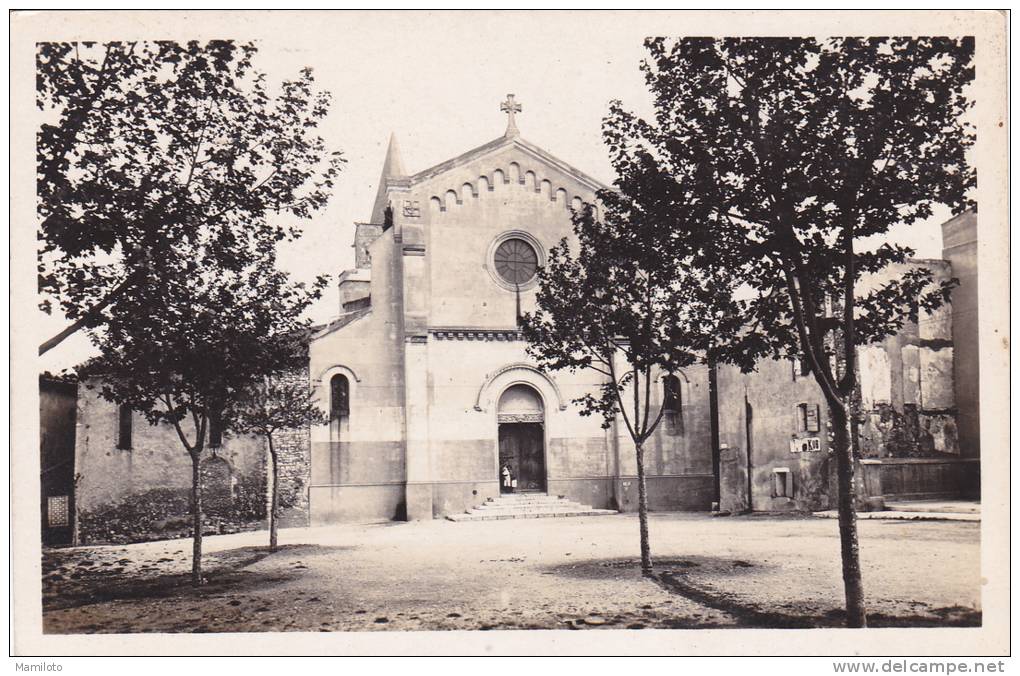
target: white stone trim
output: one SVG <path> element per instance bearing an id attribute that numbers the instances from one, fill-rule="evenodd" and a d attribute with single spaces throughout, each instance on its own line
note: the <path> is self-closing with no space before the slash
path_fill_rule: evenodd
<path id="1" fill-rule="evenodd" d="M 543 389 L 548 388 L 555 396 L 555 403 L 559 410 L 566 410 L 567 405 L 558 386 L 553 379 L 533 365 L 522 362 L 518 362 L 505 365 L 487 375 L 476 396 L 474 410 L 484 412 L 483 403 L 490 404 L 494 398 L 489 395 L 490 391 L 498 389 L 500 394 L 508 387 L 514 384 L 526 384 L 534 387 L 543 398 L 547 399 L 547 393 L 543 393 Z M 501 383 L 499 388 L 494 388 L 493 384 L 505 374 L 512 374 L 509 382 Z M 547 406 L 552 402 L 545 401 Z M 520 373 L 512 373 L 516 371 Z"/>

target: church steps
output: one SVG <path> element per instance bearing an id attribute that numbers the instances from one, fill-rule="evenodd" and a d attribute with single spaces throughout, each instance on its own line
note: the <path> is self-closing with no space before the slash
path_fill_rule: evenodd
<path id="1" fill-rule="evenodd" d="M 512 494 L 489 499 L 484 503 L 475 507 L 464 514 L 448 515 L 446 519 L 457 522 L 468 521 L 568 517 L 575 516 L 599 516 L 619 513 L 613 510 L 597 509 L 560 497 L 543 494 Z"/>

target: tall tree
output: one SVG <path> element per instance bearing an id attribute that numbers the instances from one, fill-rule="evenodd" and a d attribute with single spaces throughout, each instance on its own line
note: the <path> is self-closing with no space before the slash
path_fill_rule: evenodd
<path id="1" fill-rule="evenodd" d="M 276 551 L 278 544 L 278 523 L 280 504 L 279 471 L 279 452 L 273 438 L 282 432 L 306 429 L 311 425 L 326 424 L 328 419 L 318 406 L 313 392 L 304 380 L 288 379 L 286 374 L 275 374 L 250 387 L 236 403 L 231 417 L 233 429 L 238 432 L 258 435 L 265 438 L 271 466 L 271 479 L 269 483 L 269 511 L 270 551 Z"/>
<path id="2" fill-rule="evenodd" d="M 276 269 L 271 243 L 258 261 L 237 272 L 195 265 L 196 251 L 190 257 L 181 252 L 157 262 L 162 286 L 125 292 L 118 302 L 119 312 L 108 314 L 101 330 L 92 330 L 93 337 L 102 354 L 83 375 L 96 374 L 102 396 L 143 414 L 151 425 L 167 424 L 173 427 L 192 464 L 193 584 L 202 583 L 201 564 L 203 519 L 201 463 L 210 425 L 215 420 L 229 427 L 230 407 L 265 376 L 296 365 L 298 358 L 290 337 L 301 334 L 308 326 L 301 313 L 319 296 L 326 279 L 320 278 L 312 288 L 290 282 L 286 274 Z M 178 243 L 178 248 L 194 248 L 190 244 Z"/>
<path id="3" fill-rule="evenodd" d="M 934 283 L 930 271 L 918 267 L 883 285 L 863 284 L 866 277 L 913 255 L 911 249 L 886 242 L 875 248 L 893 226 L 910 226 L 931 216 L 936 203 L 960 212 L 972 205 L 969 198 L 976 177 L 967 157 L 976 135 L 967 118 L 974 46 L 972 38 L 704 39 L 646 40 L 649 57 L 642 67 L 654 99 L 655 119 L 645 121 L 614 104 L 607 122 L 607 136 L 627 164 L 645 167 L 638 186 L 625 186 L 654 219 L 680 227 L 690 250 L 698 250 L 699 267 L 724 271 L 743 284 L 735 305 L 747 324 L 741 333 L 717 345 L 714 354 L 751 370 L 761 358 L 804 358 L 827 401 L 837 468 L 837 502 L 848 626 L 867 625 L 855 509 L 855 455 L 851 428 L 857 377 L 856 348 L 895 333 L 907 319 L 916 320 L 919 307 L 931 311 L 946 300 L 952 283 Z"/>
<path id="4" fill-rule="evenodd" d="M 536 311 L 522 316 L 522 328 L 528 343 L 528 352 L 544 370 L 590 370 L 602 376 L 599 390 L 574 400 L 583 415 L 601 414 L 604 429 L 622 421 L 634 443 L 638 477 L 638 504 L 641 564 L 643 575 L 652 574 L 644 445 L 663 418 L 665 398 L 652 387 L 657 376 L 673 374 L 703 360 L 713 328 L 723 334 L 725 325 L 719 303 L 729 301 L 728 279 L 690 268 L 680 255 L 683 244 L 672 229 L 649 217 L 627 193 L 600 192 L 601 212 L 590 204 L 574 214 L 575 252 L 566 238 L 549 251 L 547 264 L 540 272 Z M 642 171 L 642 167 L 617 165 L 618 170 L 632 178 Z"/>
<path id="5" fill-rule="evenodd" d="M 273 88 L 253 66 L 256 46 L 225 41 L 178 42 L 41 43 L 37 49 L 37 103 L 46 120 L 37 134 L 37 179 L 39 228 L 39 288 L 44 312 L 57 306 L 72 323 L 39 347 L 40 355 L 78 330 L 100 325 L 126 296 L 159 283 L 152 262 L 179 253 L 169 243 L 203 236 L 216 244 L 205 253 L 226 270 L 239 271 L 256 260 L 241 232 L 283 240 L 298 235 L 292 223 L 306 218 L 325 205 L 342 162 L 341 153 L 329 151 L 316 129 L 328 111 L 330 95 L 316 90 L 310 68 Z"/>

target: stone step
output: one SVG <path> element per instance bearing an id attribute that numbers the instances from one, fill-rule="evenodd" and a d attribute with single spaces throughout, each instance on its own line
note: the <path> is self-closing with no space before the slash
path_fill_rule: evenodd
<path id="1" fill-rule="evenodd" d="M 448 515 L 447 519 L 456 522 L 519 519 L 570 517 L 599 516 L 618 514 L 616 511 L 600 509 L 581 509 L 577 510 L 559 512 L 555 511 L 541 512 L 518 512 L 497 514 L 481 513 L 471 513 Z"/>
<path id="2" fill-rule="evenodd" d="M 559 499 L 552 498 L 543 500 L 522 500 L 520 501 L 498 500 L 487 501 L 478 506 L 519 506 L 523 507 L 530 506 L 540 506 L 566 503 L 571 501 L 567 499 Z"/>
<path id="3" fill-rule="evenodd" d="M 573 516 L 599 516 L 619 513 L 612 510 L 596 509 L 559 496 L 552 496 L 542 493 L 526 493 L 524 494 L 505 494 L 495 498 L 489 498 L 483 503 L 462 514 L 450 515 L 446 518 L 455 522 L 468 521 L 568 517 Z"/>
<path id="4" fill-rule="evenodd" d="M 553 496 L 545 494 L 526 494 L 522 495 L 506 495 L 495 498 L 490 498 L 485 502 L 494 503 L 492 502 L 515 503 L 546 502 L 553 502 L 565 499 L 558 496 Z"/>
<path id="5" fill-rule="evenodd" d="M 591 507 L 574 503 L 574 504 L 551 505 L 547 506 L 530 508 L 510 507 L 478 507 L 467 510 L 467 513 L 482 513 L 486 514 L 501 513 L 522 513 L 545 512 L 553 512 L 569 510 L 586 509 L 591 509 Z"/>

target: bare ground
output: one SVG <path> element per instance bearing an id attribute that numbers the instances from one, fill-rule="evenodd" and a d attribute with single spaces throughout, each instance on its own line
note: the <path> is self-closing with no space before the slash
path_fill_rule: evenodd
<path id="1" fill-rule="evenodd" d="M 637 519 L 632 515 L 584 518 L 454 523 L 446 521 L 360 525 L 282 530 L 280 552 L 267 553 L 265 532 L 206 537 L 205 585 L 190 587 L 190 540 L 47 550 L 43 557 L 44 632 L 53 633 L 430 630 L 765 627 L 839 626 L 841 620 L 842 590 L 836 521 L 775 515 L 717 518 L 694 514 L 655 514 L 651 523 L 652 550 L 656 558 L 655 579 L 642 578 L 637 561 Z M 867 521 L 860 523 L 865 586 L 872 626 L 980 626 L 979 523 Z"/>

